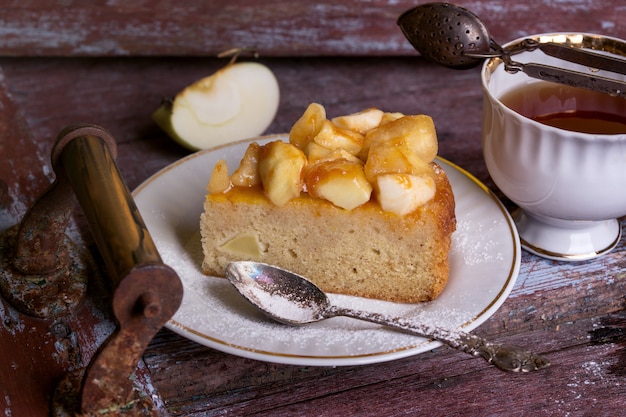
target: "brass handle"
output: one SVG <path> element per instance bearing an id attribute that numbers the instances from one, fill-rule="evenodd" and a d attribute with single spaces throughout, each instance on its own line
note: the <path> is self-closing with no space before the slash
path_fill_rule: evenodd
<path id="1" fill-rule="evenodd" d="M 182 283 L 174 270 L 164 264 L 115 162 L 116 142 L 106 130 L 92 124 L 67 127 L 59 135 L 52 151 L 52 163 L 57 179 L 29 209 L 19 225 L 0 237 L 0 291 L 22 313 L 43 318 L 54 318 L 70 314 L 79 306 L 87 287 L 87 277 L 94 278 L 84 266 L 91 263 L 84 254 L 85 250 L 72 243 L 66 234 L 74 193 L 84 213 L 109 275 L 113 294 L 111 304 L 118 326 L 93 357 L 87 367 L 70 372 L 59 384 L 53 399 L 53 415 L 116 415 L 118 410 L 143 410 L 151 408 L 151 399 L 140 395 L 135 388 L 132 376 L 147 345 L 178 308 L 182 300 L 183 290 Z M 3 255 L 6 251 L 13 254 L 13 259 Z"/>
<path id="2" fill-rule="evenodd" d="M 52 158 L 56 173 L 62 168 L 71 185 L 90 227 L 92 234 L 116 288 L 121 280 L 134 268 L 138 265 L 162 263 L 160 256 L 113 158 L 111 149 L 115 143 L 107 132 L 93 126 L 72 128 L 63 132 L 53 151 Z"/>
<path id="3" fill-rule="evenodd" d="M 86 254 L 85 248 L 81 248 L 66 235 L 75 195 L 83 211 L 110 277 L 112 294 L 111 306 L 118 326 L 93 357 L 87 367 L 70 372 L 59 384 L 53 399 L 53 415 L 116 415 L 117 409 L 138 410 L 152 407 L 150 398 L 138 395 L 132 376 L 145 349 L 154 336 L 173 315 L 182 301 L 183 286 L 175 271 L 164 264 L 115 162 L 116 142 L 106 130 L 94 125 L 79 125 L 66 128 L 59 135 L 52 151 L 52 164 L 57 178 L 28 210 L 20 224 L 0 236 L 0 292 L 21 313 L 48 319 L 68 315 L 78 308 L 86 292 L 88 278 L 95 278 L 91 260 Z"/>
<path id="4" fill-rule="evenodd" d="M 52 154 L 53 165 L 56 173 L 62 169 L 71 185 L 88 222 L 95 241 L 111 276 L 114 291 L 112 307 L 120 326 L 91 362 L 84 375 L 81 399 L 81 409 L 83 413 L 96 412 L 113 404 L 125 404 L 131 402 L 133 394 L 131 375 L 148 343 L 178 308 L 182 299 L 182 285 L 176 273 L 164 264 L 114 160 L 110 147 L 114 149 L 115 143 L 106 130 L 93 126 L 79 126 L 66 129 L 60 135 Z"/>

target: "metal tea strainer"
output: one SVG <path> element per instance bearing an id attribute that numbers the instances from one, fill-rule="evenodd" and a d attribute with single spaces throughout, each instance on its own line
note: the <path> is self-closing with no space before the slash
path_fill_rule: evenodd
<path id="1" fill-rule="evenodd" d="M 449 3 L 426 3 L 406 11 L 398 19 L 398 24 L 405 36 L 415 49 L 425 58 L 447 67 L 461 69 L 470 68 L 479 64 L 483 59 L 497 57 L 502 59 L 506 71 L 513 73 L 521 71 L 534 78 L 588 89 L 626 98 L 626 82 L 618 80 L 537 63 L 520 63 L 513 60 L 511 56 L 520 52 L 538 49 L 550 56 L 596 69 L 600 69 L 619 74 L 626 74 L 626 60 L 556 43 L 540 43 L 530 38 L 522 42 L 522 47 L 515 50 L 507 50 L 491 38 L 487 29 L 478 16 L 466 9 Z"/>

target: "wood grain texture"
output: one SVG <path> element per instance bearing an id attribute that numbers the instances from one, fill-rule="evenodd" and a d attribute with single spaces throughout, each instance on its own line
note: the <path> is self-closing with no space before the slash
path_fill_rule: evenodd
<path id="1" fill-rule="evenodd" d="M 53 319 L 34 318 L 20 313 L 0 297 L 0 402 L 0 416 L 50 416 L 50 404 L 57 384 L 67 373 L 87 366 L 97 350 L 115 329 L 109 296 L 110 286 L 100 272 L 92 271 L 89 277 L 89 294 L 87 300 L 70 315 Z M 51 183 L 54 177 L 50 163 L 50 148 L 57 134 L 50 136 L 44 148 L 37 146 L 19 104 L 10 92 L 4 72 L 0 70 L 0 234 L 20 222 L 29 207 Z M 160 397 L 151 383 L 147 369 L 142 362 L 133 377 L 139 387 L 153 399 L 155 406 L 164 410 Z M 91 250 L 82 238 L 86 232 L 71 221 L 66 234 L 84 252 Z M 0 247 L 0 257 L 11 259 L 14 248 L 3 238 Z M 11 265 L 8 260 L 4 265 Z"/>
<path id="2" fill-rule="evenodd" d="M 0 137 L 4 140 L 0 141 L 0 154 L 5 162 L 0 173 L 0 233 L 9 227 L 15 225 L 38 194 L 45 190 L 50 181 L 46 173 L 51 173 L 48 166 L 46 170 L 46 159 L 34 143 L 22 112 L 9 92 L 4 74 L 0 69 Z"/>
<path id="3" fill-rule="evenodd" d="M 613 253 L 597 260 L 580 263 L 559 263 L 523 253 L 520 275 L 511 295 L 496 314 L 476 330 L 481 335 L 529 346 L 546 353 L 555 365 L 545 372 L 534 375 L 506 375 L 473 359 L 444 347 L 419 356 L 371 366 L 331 368 L 301 367 L 271 364 L 235 357 L 195 344 L 164 329 L 150 345 L 144 359 L 153 381 L 171 414 L 184 416 L 237 415 L 333 415 L 338 412 L 368 416 L 424 414 L 436 406 L 444 415 L 511 415 L 511 410 L 541 415 L 614 414 L 623 409 L 624 363 L 624 295 L 626 291 L 626 248 L 624 239 Z M 189 153 L 169 139 L 151 122 L 150 115 L 162 98 L 175 94 L 180 88 L 224 65 L 223 60 L 200 58 L 122 58 L 29 59 L 7 58 L 1 60 L 14 98 L 25 111 L 25 117 L 42 152 L 48 149 L 59 130 L 69 123 L 82 121 L 100 124 L 112 132 L 120 143 L 118 163 L 131 189 L 168 164 Z M 431 113 L 436 122 L 442 156 L 462 166 L 496 191 L 483 164 L 480 141 L 481 93 L 478 70 L 460 71 L 441 69 L 417 57 L 323 58 L 275 58 L 263 60 L 276 73 L 282 92 L 279 113 L 267 133 L 285 133 L 311 100 L 323 103 L 331 116 L 376 106 L 392 111 Z M 594 333 L 616 334 L 613 339 L 593 339 Z"/>
<path id="4" fill-rule="evenodd" d="M 463 354 L 444 347 L 415 357 L 375 365 L 333 368 L 277 365 L 237 358 L 181 340 L 165 331 L 153 345 L 159 356 L 147 351 L 146 359 L 172 415 L 200 416 L 237 415 L 262 416 L 322 416 L 351 415 L 374 416 L 439 415 L 443 416 L 480 415 L 508 416 L 536 414 L 542 416 L 587 414 L 602 415 L 618 415 L 626 404 L 623 394 L 625 356 L 624 349 L 626 342 L 623 333 L 611 343 L 599 343 L 593 337 L 594 331 L 603 326 L 600 320 L 593 318 L 497 339 L 502 342 L 525 344 L 546 353 L 554 365 L 543 372 L 528 374 L 505 374 Z M 206 385 L 184 373 L 187 367 L 177 364 L 192 362 L 195 369 L 213 376 L 204 380 Z M 611 316 L 614 330 L 625 325 L 622 315 Z M 170 378 L 175 383 L 165 382 L 160 379 Z"/>
<path id="5" fill-rule="evenodd" d="M 226 63 L 212 56 L 233 46 L 257 46 L 261 52 L 261 60 L 275 72 L 281 88 L 280 111 L 266 133 L 285 133 L 310 102 L 322 102 L 331 117 L 373 106 L 389 111 L 430 114 L 435 120 L 442 156 L 469 171 L 497 193 L 509 208 L 513 208 L 492 183 L 483 162 L 481 146 L 482 95 L 478 68 L 461 72 L 442 68 L 422 60 L 403 38 L 395 24 L 398 14 L 420 2 L 397 0 L 296 2 L 235 0 L 202 2 L 73 0 L 55 2 L 6 0 L 0 9 L 0 61 L 10 101 L 0 98 L 0 230 L 14 223 L 49 179 L 48 154 L 58 132 L 68 125 L 81 122 L 99 124 L 111 132 L 119 144 L 118 165 L 131 190 L 159 170 L 189 153 L 161 133 L 149 117 L 164 98 L 170 97 L 190 83 L 217 70 Z M 161 331 L 146 350 L 142 372 L 161 395 L 170 414 L 178 416 L 248 415 L 252 416 L 411 415 L 538 415 L 622 415 L 626 404 L 626 271 L 626 238 L 613 252 L 599 259 L 578 263 L 557 263 L 523 252 L 520 275 L 510 296 L 494 316 L 476 330 L 478 335 L 532 347 L 548 356 L 554 366 L 537 374 L 511 376 L 445 346 L 414 357 L 379 364 L 336 368 L 277 365 L 232 356 L 191 342 L 169 331 Z M 0 307 L 0 350 L 7 353 L 0 365 L 0 413 L 18 415 L 15 405 L 48 398 L 53 381 L 67 366 L 68 343 L 60 347 L 48 324 L 35 323 L 18 316 L 3 303 Z M 626 4 L 621 0 L 545 0 L 519 1 L 458 1 L 481 16 L 496 39 L 501 42 L 533 33 L 552 31 L 586 31 L 626 38 Z M 86 320 L 66 322 L 84 347 L 80 360 L 88 360 L 94 349 L 113 329 L 93 321 L 97 311 L 87 304 Z M 16 370 L 12 364 L 33 357 L 38 353 L 57 355 L 58 363 L 46 371 L 33 364 Z M 6 382 L 18 373 L 31 383 L 24 396 L 6 392 Z M 14 350 L 10 340 L 31 344 L 28 349 Z M 79 221 L 80 233 L 88 239 L 89 233 Z M 45 415 L 41 409 L 30 409 L 31 415 Z M 14 332 L 30 333 L 28 341 Z M 103 295 L 96 289 L 95 301 Z"/>
<path id="6" fill-rule="evenodd" d="M 265 56 L 320 56 L 411 55 L 416 54 L 396 26 L 396 19 L 404 11 L 422 2 L 407 0 L 372 0 L 299 2 L 284 0 L 217 0 L 197 2 L 187 0 L 182 2 L 136 0 L 132 1 L 70 0 L 51 2 L 40 0 L 6 0 L 0 9 L 0 55 L 21 56 L 211 56 L 233 47 L 255 47 Z M 502 43 L 527 35 L 552 31 L 580 31 L 626 37 L 626 5 L 620 0 L 593 1 L 589 0 L 536 0 L 513 2 L 505 0 L 479 1 L 458 0 L 458 4 L 478 14 L 488 27 L 493 37 Z"/>
<path id="7" fill-rule="evenodd" d="M 155 58 L 97 58 L 52 60 L 4 58 L 0 60 L 12 82 L 10 88 L 19 103 L 25 108 L 30 126 L 42 153 L 48 152 L 58 132 L 68 124 L 83 122 L 101 125 L 113 134 L 120 146 L 119 161 L 122 168 L 131 168 L 124 174 L 131 189 L 164 166 L 189 152 L 167 139 L 151 120 L 151 115 L 163 98 L 171 97 L 191 82 L 210 74 L 225 64 L 225 60 L 206 58 L 174 58 L 166 60 Z M 317 101 L 325 105 L 330 115 L 340 115 L 374 106 L 390 111 L 429 114 L 435 119 L 441 144 L 442 156 L 456 162 L 461 162 L 481 179 L 487 179 L 480 149 L 480 123 L 482 99 L 480 85 L 479 70 L 459 71 L 440 68 L 417 57 L 405 58 L 354 58 L 342 59 L 326 57 L 322 58 L 278 58 L 261 60 L 275 72 L 281 91 L 278 115 L 266 133 L 286 133 L 311 101 Z M 54 107 L 38 97 L 56 97 L 58 102 Z"/>

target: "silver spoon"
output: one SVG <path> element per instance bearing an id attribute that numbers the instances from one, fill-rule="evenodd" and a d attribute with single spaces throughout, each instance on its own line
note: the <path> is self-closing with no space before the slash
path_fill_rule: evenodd
<path id="1" fill-rule="evenodd" d="M 511 54 L 538 49 L 549 55 L 590 67 L 623 74 L 626 69 L 626 61 L 555 43 L 542 43 L 529 39 L 522 42 L 521 47 L 514 51 L 506 50 L 490 37 L 488 30 L 479 17 L 467 9 L 448 3 L 426 3 L 408 10 L 399 17 L 397 22 L 404 35 L 411 44 L 425 58 L 449 68 L 465 69 L 478 65 L 485 58 L 500 57 L 503 61 L 505 70 L 511 73 L 522 72 L 531 77 L 547 81 L 588 89 L 626 98 L 626 83 L 615 79 L 593 75 L 547 65 L 532 63 L 523 64 L 512 60 Z"/>
<path id="2" fill-rule="evenodd" d="M 244 297 L 268 316 L 279 322 L 292 325 L 301 325 L 337 316 L 344 316 L 397 328 L 421 336 L 438 340 L 474 356 L 479 356 L 503 371 L 527 372 L 538 370 L 551 365 L 547 359 L 520 347 L 503 345 L 490 342 L 472 334 L 426 325 L 407 318 L 391 317 L 381 314 L 344 308 L 332 305 L 324 292 L 314 284 L 305 278 L 292 272 L 264 263 L 243 261 L 230 263 L 226 268 L 225 275 L 235 287 Z"/>

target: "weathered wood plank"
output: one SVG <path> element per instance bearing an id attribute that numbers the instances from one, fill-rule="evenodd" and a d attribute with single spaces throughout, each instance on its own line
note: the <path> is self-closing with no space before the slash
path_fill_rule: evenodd
<path id="1" fill-rule="evenodd" d="M 232 413 L 238 415 L 273 416 L 307 415 L 326 416 L 341 414 L 369 416 L 424 415 L 436 409 L 438 415 L 527 415 L 535 412 L 539 415 L 565 415 L 569 413 L 594 411 L 601 415 L 618 415 L 626 404 L 626 400 L 621 393 L 626 377 L 623 366 L 626 341 L 624 330 L 626 323 L 623 313 L 599 318 L 588 318 L 521 335 L 504 337 L 499 341 L 526 345 L 546 353 L 553 363 L 552 367 L 535 374 L 507 374 L 485 365 L 483 361 L 445 347 L 414 357 L 386 363 L 363 366 L 328 368 L 302 367 L 269 364 L 234 357 L 176 339 L 174 335 L 162 334 L 163 339 L 154 342 L 161 349 L 165 340 L 172 348 L 167 355 L 152 356 L 149 352 L 146 359 L 173 415 L 210 416 Z M 194 367 L 211 375 L 209 384 L 203 388 L 188 375 L 179 374 L 180 363 L 193 362 Z M 612 338 L 602 340 L 600 330 L 613 334 Z M 174 378 L 176 384 L 162 383 L 161 378 Z"/>
<path id="2" fill-rule="evenodd" d="M 343 411 L 348 414 L 363 409 L 362 415 L 401 414 L 385 400 L 398 396 L 397 406 L 419 414 L 433 406 L 428 397 L 448 398 L 440 407 L 449 415 L 461 412 L 460 397 L 481 415 L 516 409 L 531 413 L 547 404 L 552 413 L 600 410 L 609 414 L 625 404 L 603 401 L 610 395 L 617 397 L 621 380 L 604 372 L 623 361 L 622 339 L 599 346 L 587 344 L 589 332 L 603 326 L 603 315 L 623 309 L 625 289 L 624 240 L 615 252 L 598 260 L 575 264 L 559 264 L 524 253 L 520 278 L 512 294 L 495 316 L 477 330 L 481 334 L 512 342 L 537 346 L 559 364 L 539 378 L 525 376 L 504 378 L 501 372 L 485 367 L 483 363 L 445 348 L 413 358 L 373 366 L 332 369 L 282 366 L 247 360 L 217 352 L 163 331 L 149 347 L 145 359 L 154 382 L 174 415 L 220 415 L 230 410 L 233 414 L 288 415 L 296 410 L 306 413 L 337 411 L 337 404 L 347 404 Z M 100 124 L 111 131 L 120 143 L 118 163 L 131 188 L 136 186 L 159 169 L 189 153 L 158 130 L 149 117 L 164 96 L 170 96 L 194 80 L 224 65 L 223 60 L 200 58 L 143 58 L 20 59 L 7 57 L 0 60 L 11 83 L 9 87 L 32 129 L 40 154 L 47 154 L 57 132 L 67 124 L 81 121 Z M 481 93 L 478 70 L 458 71 L 441 69 L 418 58 L 387 57 L 383 58 L 275 58 L 263 60 L 276 72 L 282 91 L 279 113 L 268 132 L 285 133 L 310 101 L 319 101 L 334 115 L 376 106 L 392 111 L 429 113 L 435 118 L 443 156 L 458 163 L 492 187 L 480 151 Z M 540 406 L 524 403 L 519 392 L 537 393 Z M 588 395 L 594 408 L 586 407 L 580 397 Z M 504 398 L 502 406 L 494 399 Z"/>
<path id="3" fill-rule="evenodd" d="M 63 323 L 55 325 L 51 322 L 24 319 L 4 301 L 0 297 L 0 349 L 3 359 L 0 363 L 0 384 L 3 394 L 0 398 L 0 409 L 6 414 L 13 414 L 30 412 L 34 415 L 46 415 L 51 393 L 58 379 L 64 374 L 77 353 Z M 0 157 L 2 161 L 0 175 L 0 234 L 10 227 L 18 223 L 29 206 L 48 185 L 50 181 L 44 173 L 46 165 L 45 159 L 34 144 L 25 120 L 18 106 L 8 91 L 4 74 L 0 69 Z M 38 363 L 37 358 L 48 357 L 46 364 Z M 11 255 L 0 250 L 0 257 Z"/>
<path id="4" fill-rule="evenodd" d="M 431 114 L 436 121 L 442 156 L 456 162 L 493 188 L 483 162 L 480 146 L 481 93 L 478 70 L 450 71 L 422 61 L 403 37 L 394 22 L 400 13 L 420 2 L 407 0 L 320 1 L 314 2 L 232 0 L 204 2 L 72 0 L 60 2 L 8 0 L 0 7 L 0 61 L 10 82 L 12 100 L 1 100 L 0 122 L 0 231 L 14 223 L 48 181 L 47 158 L 56 134 L 69 123 L 86 122 L 103 125 L 120 142 L 118 164 L 132 189 L 159 169 L 187 154 L 156 127 L 149 116 L 163 97 L 171 96 L 188 84 L 224 65 L 224 61 L 208 57 L 235 46 L 254 46 L 277 75 L 282 91 L 279 113 L 267 133 L 285 133 L 310 101 L 321 102 L 333 116 L 375 106 L 390 111 Z M 626 380 L 626 319 L 623 313 L 626 290 L 626 244 L 623 239 L 616 251 L 600 259 L 577 264 L 561 264 L 524 253 L 520 277 L 508 301 L 476 333 L 501 340 L 531 346 L 548 355 L 555 365 L 535 375 L 507 375 L 446 346 L 413 358 L 361 367 L 322 368 L 276 365 L 235 357 L 196 344 L 167 331 L 161 331 L 145 353 L 146 389 L 155 396 L 151 378 L 174 415 L 347 415 L 377 416 L 438 413 L 444 415 L 585 415 L 620 415 L 626 405 L 622 391 Z M 87 362 L 113 325 L 102 318 L 100 305 L 85 304 L 79 316 L 55 324 L 22 318 L 2 302 L 0 306 L 0 352 L 12 352 L 11 361 L 0 361 L 0 410 L 13 415 L 43 415 L 54 382 L 70 365 Z M 584 31 L 626 38 L 626 4 L 620 0 L 532 0 L 525 2 L 471 0 L 457 2 L 478 14 L 499 42 L 534 33 L 554 31 Z M 38 354 L 52 356 L 56 362 L 46 369 L 32 359 Z M 32 382 L 27 390 L 15 391 L 20 378 Z M 26 124 L 31 128 L 34 143 L 27 139 Z M 29 346 L 15 353 L 15 343 Z"/>
<path id="5" fill-rule="evenodd" d="M 98 59 L 65 59 L 61 60 L 0 58 L 12 82 L 10 87 L 16 99 L 23 107 L 37 143 L 44 153 L 48 152 L 58 132 L 69 123 L 84 122 L 98 124 L 109 130 L 118 141 L 120 148 L 118 161 L 129 185 L 132 189 L 160 168 L 189 153 L 165 137 L 152 121 L 151 115 L 164 97 L 170 97 L 190 83 L 213 72 L 225 64 L 227 60 L 178 58 L 167 60 L 154 58 Z M 480 124 L 482 96 L 478 68 L 467 71 L 442 70 L 418 57 L 405 58 L 389 57 L 385 58 L 354 58 L 339 61 L 333 58 L 287 59 L 267 59 L 261 60 L 275 72 L 281 88 L 280 107 L 276 118 L 266 133 L 283 133 L 288 131 L 310 102 L 316 101 L 326 105 L 329 115 L 340 115 L 374 106 L 390 111 L 430 114 L 436 121 L 443 156 L 463 165 L 482 179 L 487 178 L 480 150 L 476 145 L 480 143 Z M 60 99 L 51 106 L 53 98 Z"/>
<path id="6" fill-rule="evenodd" d="M 103 281 L 102 275 L 94 273 L 89 276 L 89 297 L 74 313 L 64 317 L 46 319 L 34 318 L 20 313 L 0 297 L 0 389 L 0 415 L 44 417 L 49 416 L 52 397 L 59 380 L 69 372 L 86 367 L 101 345 L 116 328 L 110 311 L 109 284 Z M 19 105 L 8 91 L 8 84 L 4 72 L 0 69 L 0 236 L 11 226 L 18 224 L 29 207 L 49 185 L 54 177 L 50 164 L 49 149 L 45 152 L 35 143 Z M 134 377 L 141 389 L 151 397 L 155 405 L 165 414 L 160 398 L 152 384 L 142 362 L 140 368 Z M 90 251 L 73 222 L 66 233 L 85 252 Z M 2 266 L 11 264 L 12 248 L 4 237 L 0 246 L 0 258 L 8 260 Z M 49 145 L 54 141 L 55 135 L 50 138 Z"/>
<path id="7" fill-rule="evenodd" d="M 45 173 L 51 174 L 48 162 L 33 141 L 31 135 L 23 115 L 12 96 L 8 92 L 8 88 L 4 73 L 1 69 L 0 72 L 0 152 L 3 162 L 0 172 L 0 233 L 18 223 L 25 211 L 34 200 L 51 182 Z"/>
<path id="8" fill-rule="evenodd" d="M 39 60 L 0 59 L 12 81 L 11 88 L 17 100 L 27 112 L 27 118 L 42 152 L 48 152 L 55 136 L 65 125 L 77 122 L 87 122 L 101 125 L 110 131 L 119 142 L 118 162 L 129 185 L 132 189 L 159 169 L 189 153 L 164 135 L 153 123 L 150 116 L 163 97 L 171 96 L 187 84 L 215 70 L 224 64 L 223 60 L 180 58 L 168 61 L 152 58 L 126 59 L 90 59 Z M 374 106 L 390 111 L 430 114 L 434 118 L 438 133 L 441 155 L 462 166 L 489 186 L 494 187 L 485 168 L 480 145 L 481 137 L 482 97 L 478 69 L 466 71 L 442 70 L 420 58 L 355 58 L 339 60 L 329 58 L 289 59 L 268 59 L 263 61 L 276 73 L 282 92 L 278 115 L 267 133 L 282 133 L 287 131 L 311 101 L 317 101 L 325 105 L 330 115 L 344 114 Z M 610 283 L 605 283 L 606 271 L 625 271 L 626 259 L 616 254 L 625 252 L 623 240 L 615 254 L 590 262 L 562 264 L 525 254 L 518 284 L 513 294 L 540 294 L 555 288 L 561 289 L 563 297 L 581 302 L 580 309 L 604 306 L 607 313 L 621 306 L 620 291 L 624 291 L 624 274 L 619 272 L 612 273 Z M 549 299 L 541 301 L 541 306 L 525 306 L 529 310 L 541 308 L 547 320 L 559 313 L 561 300 Z M 60 104 L 56 104 L 54 97 L 64 97 Z"/>
<path id="9" fill-rule="evenodd" d="M 44 0 L 12 1 L 3 4 L 0 10 L 0 55 L 25 56 L 211 56 L 233 47 L 255 47 L 265 56 L 308 56 L 411 55 L 416 54 L 395 25 L 396 19 L 404 11 L 422 2 L 407 0 L 332 1 L 298 2 L 279 0 L 268 1 L 244 0 L 198 2 L 107 1 L 101 0 L 79 1 L 49 2 Z M 621 0 L 592 1 L 572 0 L 534 0 L 525 2 L 460 0 L 457 3 L 477 13 L 485 22 L 493 37 L 502 42 L 530 34 L 552 31 L 582 31 L 626 38 L 626 7 Z"/>

